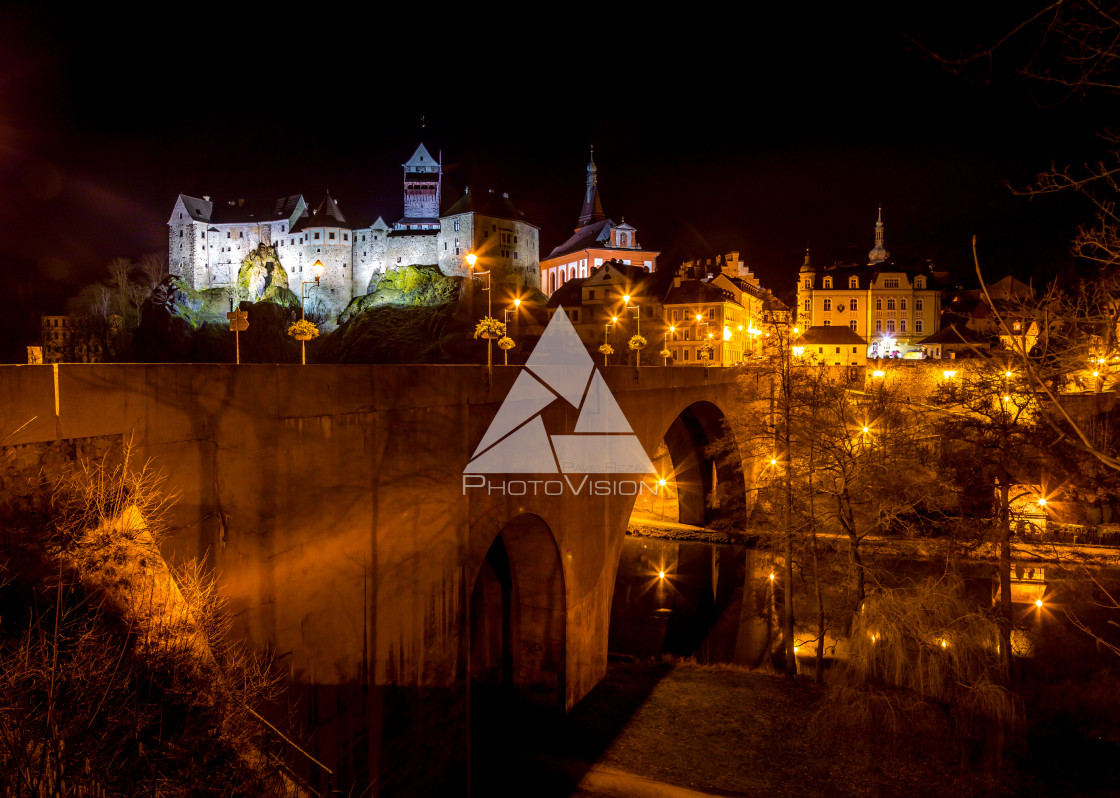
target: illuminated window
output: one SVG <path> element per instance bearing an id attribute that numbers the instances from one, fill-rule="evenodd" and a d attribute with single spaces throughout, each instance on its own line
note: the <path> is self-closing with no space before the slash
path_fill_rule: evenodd
<path id="1" fill-rule="evenodd" d="M 459 233 L 460 229 L 460 221 L 461 220 L 458 219 L 454 220 L 454 231 Z"/>

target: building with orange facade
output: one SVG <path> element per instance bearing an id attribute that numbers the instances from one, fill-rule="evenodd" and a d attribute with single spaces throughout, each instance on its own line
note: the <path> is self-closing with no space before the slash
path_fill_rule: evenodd
<path id="1" fill-rule="evenodd" d="M 638 242 L 637 230 L 623 220 L 619 225 L 605 215 L 597 186 L 597 169 L 593 156 L 587 168 L 587 179 L 584 199 L 577 227 L 569 239 L 552 250 L 548 257 L 540 261 L 541 290 L 549 296 L 571 279 L 588 277 L 593 270 L 607 261 L 614 260 L 625 266 L 637 266 L 651 273 L 656 271 L 659 252 L 643 248 Z"/>

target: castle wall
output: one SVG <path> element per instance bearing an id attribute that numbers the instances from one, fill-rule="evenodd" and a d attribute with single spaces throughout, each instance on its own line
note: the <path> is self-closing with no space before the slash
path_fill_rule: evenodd
<path id="1" fill-rule="evenodd" d="M 462 276 L 468 274 L 468 267 L 465 258 L 473 250 L 474 232 L 474 214 L 467 213 L 441 218 L 438 245 L 438 265 L 443 274 L 451 276 Z"/>
<path id="2" fill-rule="evenodd" d="M 416 231 L 402 232 L 394 231 L 388 238 L 386 256 L 387 268 L 399 268 L 411 265 L 436 265 L 438 261 L 437 247 L 438 239 L 438 231 Z"/>
<path id="3" fill-rule="evenodd" d="M 384 273 L 387 264 L 388 228 L 377 227 L 354 231 L 354 266 L 352 278 L 352 296 L 362 296 L 368 293 L 369 283 L 374 273 Z"/>

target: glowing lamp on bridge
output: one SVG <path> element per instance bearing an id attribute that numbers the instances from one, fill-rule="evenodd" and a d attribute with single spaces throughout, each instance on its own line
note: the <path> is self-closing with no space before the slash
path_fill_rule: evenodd
<path id="1" fill-rule="evenodd" d="M 885 372 L 880 370 L 875 370 L 872 374 L 873 378 L 881 379 L 885 376 Z"/>
<path id="2" fill-rule="evenodd" d="M 659 571 L 659 579 L 663 580 L 666 576 L 666 574 L 664 570 L 660 570 L 662 571 Z"/>
<path id="3" fill-rule="evenodd" d="M 1042 600 L 1038 599 L 1034 602 L 1036 607 L 1041 609 L 1042 608 L 1044 604 Z"/>
<path id="4" fill-rule="evenodd" d="M 473 269 L 479 257 L 472 252 L 466 256 L 465 260 L 467 261 L 469 268 Z"/>
<path id="5" fill-rule="evenodd" d="M 862 433 L 867 433 L 869 432 L 869 428 L 866 426 L 862 427 Z"/>
<path id="6" fill-rule="evenodd" d="M 955 378 L 958 372 L 951 370 L 947 370 L 943 372 L 943 378 L 946 380 L 951 380 Z"/>
<path id="7" fill-rule="evenodd" d="M 665 487 L 667 483 L 666 479 L 662 478 L 661 477 L 658 481 L 658 485 L 661 487 Z"/>
<path id="8" fill-rule="evenodd" d="M 515 308 L 519 308 L 519 307 L 521 303 L 521 299 L 519 298 L 515 298 L 514 301 Z"/>
<path id="9" fill-rule="evenodd" d="M 628 305 L 630 302 L 631 296 L 628 294 L 623 295 L 624 303 Z"/>
<path id="10" fill-rule="evenodd" d="M 1038 505 L 1041 507 L 1045 507 L 1047 503 L 1047 501 L 1044 497 L 1040 497 L 1037 501 Z"/>
<path id="11" fill-rule="evenodd" d="M 312 270 L 314 274 L 316 282 L 319 282 L 325 272 L 325 266 L 320 260 L 316 260 L 316 261 L 313 265 Z"/>
<path id="12" fill-rule="evenodd" d="M 696 314 L 696 321 L 698 322 L 702 321 L 702 314 L 698 314 L 700 313 Z"/>

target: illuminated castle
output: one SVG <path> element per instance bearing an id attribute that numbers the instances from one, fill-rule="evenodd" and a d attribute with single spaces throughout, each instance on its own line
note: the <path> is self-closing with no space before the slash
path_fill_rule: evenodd
<path id="1" fill-rule="evenodd" d="M 308 307 L 334 318 L 354 298 L 367 294 L 372 277 L 390 269 L 413 265 L 436 265 L 446 275 L 466 274 L 466 255 L 473 251 L 480 259 L 476 267 L 524 287 L 539 288 L 539 229 L 525 219 L 506 194 L 465 195 L 441 213 L 442 164 L 421 144 L 404 166 L 403 216 L 390 227 L 380 216 L 370 224 L 348 219 L 329 192 L 313 210 L 300 194 L 282 197 L 270 205 L 257 206 L 239 199 L 225 203 L 179 194 L 169 219 L 169 262 L 171 271 L 196 289 L 226 286 L 236 280 L 243 259 L 260 245 L 273 246 L 292 284 L 313 279 L 312 266 L 318 260 L 326 268 Z"/>

